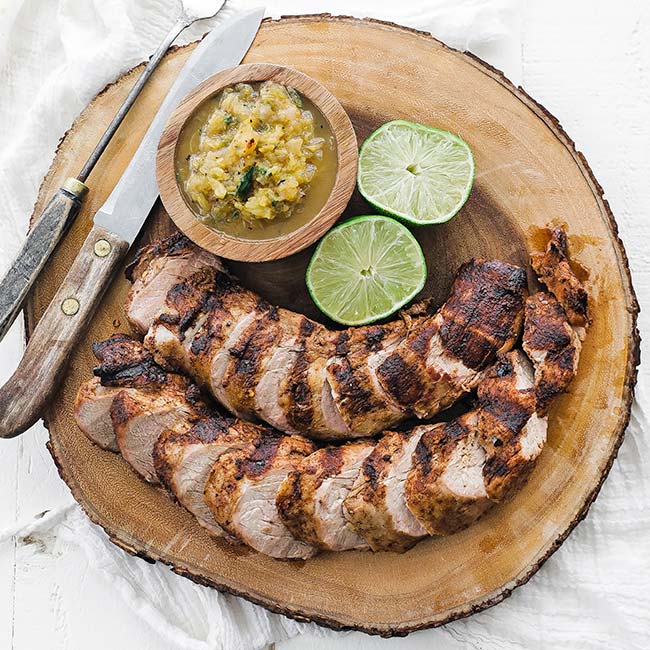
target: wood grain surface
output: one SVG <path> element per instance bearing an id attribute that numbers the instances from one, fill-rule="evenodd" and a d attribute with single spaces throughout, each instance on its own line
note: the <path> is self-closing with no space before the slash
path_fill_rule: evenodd
<path id="1" fill-rule="evenodd" d="M 571 250 L 591 294 L 593 319 L 571 393 L 557 400 L 550 415 L 548 444 L 528 485 L 511 503 L 497 508 L 472 528 L 451 537 L 427 540 L 405 554 L 327 553 L 305 562 L 281 562 L 211 538 L 159 490 L 140 482 L 120 458 L 91 445 L 74 424 L 71 407 L 77 388 L 90 375 L 93 364 L 90 342 L 128 328 L 122 307 L 129 285 L 122 277 L 112 284 L 89 329 L 74 351 L 70 371 L 47 414 L 51 450 L 61 474 L 89 516 L 109 533 L 114 542 L 132 553 L 169 564 L 178 573 L 300 619 L 310 619 L 335 628 L 353 628 L 387 636 L 438 625 L 493 605 L 530 578 L 587 512 L 611 466 L 628 420 L 638 360 L 637 307 L 629 276 L 627 260 L 611 213 L 587 164 L 554 118 L 490 67 L 471 56 L 451 50 L 429 36 L 386 23 L 322 16 L 265 21 L 245 61 L 289 64 L 322 82 L 341 102 L 351 118 L 360 142 L 378 125 L 390 119 L 407 118 L 456 132 L 470 143 L 476 157 L 476 186 L 461 213 L 447 224 L 417 230 L 431 274 L 423 293 L 443 301 L 458 265 L 473 256 L 494 257 L 526 265 L 529 251 L 543 246 L 547 223 L 567 223 Z M 192 47 L 174 50 L 164 61 L 88 181 L 91 191 L 82 213 L 35 288 L 27 317 L 30 328 L 42 314 L 90 228 L 92 216 L 119 178 L 169 85 Z M 95 99 L 65 138 L 41 191 L 36 213 L 59 183 L 78 168 L 136 78 L 132 72 Z M 309 249 L 284 260 L 259 264 L 231 263 L 243 282 L 272 301 L 319 318 L 303 284 Z M 169 219 L 156 206 L 141 239 L 147 241 L 171 230 Z M 343 216 L 369 211 L 356 192 Z"/>
<path id="2" fill-rule="evenodd" d="M 325 234 L 342 214 L 355 188 L 358 157 L 357 142 L 354 129 L 349 118 L 335 97 L 320 83 L 306 75 L 290 68 L 272 64 L 248 64 L 224 71 L 213 76 L 201 84 L 187 96 L 171 116 L 160 140 L 157 158 L 157 177 L 162 201 L 169 215 L 180 230 L 202 247 L 225 258 L 249 262 L 259 262 L 284 258 L 305 248 Z M 177 182 L 175 161 L 178 139 L 186 122 L 203 102 L 228 86 L 255 81 L 272 81 L 292 87 L 312 102 L 328 122 L 336 143 L 337 172 L 330 194 L 322 208 L 308 223 L 294 231 L 271 240 L 244 240 L 211 229 L 198 220 L 184 198 Z"/>

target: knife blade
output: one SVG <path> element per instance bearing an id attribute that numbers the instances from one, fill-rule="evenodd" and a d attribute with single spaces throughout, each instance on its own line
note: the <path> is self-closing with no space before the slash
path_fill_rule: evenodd
<path id="1" fill-rule="evenodd" d="M 111 280 L 146 220 L 158 194 L 155 172 L 155 154 L 162 131 L 171 113 L 190 90 L 216 72 L 240 63 L 254 39 L 264 14 L 264 9 L 254 9 L 238 15 L 210 32 L 191 54 L 165 98 L 130 163 L 104 204 L 96 214 L 92 228 L 57 292 L 33 332 L 22 359 L 13 375 L 0 390 L 0 438 L 14 437 L 27 429 L 41 416 L 48 401 L 59 386 L 59 378 L 74 347 L 83 333 Z"/>
<path id="2" fill-rule="evenodd" d="M 192 53 L 167 95 L 152 122 L 139 147 L 121 178 L 104 204 L 94 216 L 94 223 L 118 235 L 125 241 L 131 244 L 139 232 L 158 195 L 154 161 L 161 134 L 171 114 L 183 98 L 193 88 L 217 72 L 240 63 L 253 40 L 263 17 L 264 9 L 257 8 L 238 15 L 209 33 Z"/>

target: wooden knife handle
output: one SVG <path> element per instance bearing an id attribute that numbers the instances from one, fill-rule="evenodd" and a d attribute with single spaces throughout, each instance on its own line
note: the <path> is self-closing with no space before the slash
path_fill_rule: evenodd
<path id="1" fill-rule="evenodd" d="M 50 200 L 43 212 L 31 228 L 23 245 L 12 265 L 0 283 L 0 340 L 2 340 L 17 316 L 31 287 L 65 231 L 75 217 L 83 198 L 87 191 L 87 187 L 75 178 L 69 178 Z"/>
<path id="2" fill-rule="evenodd" d="M 129 248 L 127 243 L 105 229 L 95 226 L 90 232 L 79 253 L 49 306 L 39 321 L 29 340 L 25 353 L 15 373 L 0 390 L 0 438 L 9 438 L 20 434 L 38 420 L 48 402 L 54 395 L 71 352 L 90 320 L 111 279 Z"/>

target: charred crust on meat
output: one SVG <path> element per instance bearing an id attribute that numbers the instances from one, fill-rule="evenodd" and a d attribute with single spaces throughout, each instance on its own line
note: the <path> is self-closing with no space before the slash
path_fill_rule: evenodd
<path id="1" fill-rule="evenodd" d="M 165 324 L 174 325 L 179 325 L 180 317 L 178 313 L 161 313 L 157 318 L 158 321 Z"/>
<path id="2" fill-rule="evenodd" d="M 100 363 L 93 368 L 93 374 L 99 377 L 102 385 L 107 386 L 140 387 L 152 384 L 165 384 L 168 379 L 168 374 L 159 366 L 155 362 L 150 352 L 139 342 L 124 334 L 116 334 L 104 341 L 93 343 L 93 353 Z"/>
<path id="3" fill-rule="evenodd" d="M 412 364 L 406 362 L 403 358 L 399 351 L 395 351 L 386 357 L 377 369 L 377 375 L 381 381 L 384 388 L 393 399 L 399 404 L 404 407 L 409 406 L 417 402 L 424 393 L 425 387 Z"/>
<path id="4" fill-rule="evenodd" d="M 544 414 L 555 396 L 566 391 L 575 374 L 580 348 L 579 338 L 570 325 L 565 311 L 557 299 L 551 294 L 540 292 L 528 298 L 526 305 L 522 346 L 525 352 L 535 363 L 535 388 L 538 412 Z"/>
<path id="5" fill-rule="evenodd" d="M 336 381 L 339 395 L 338 404 L 342 407 L 351 415 L 367 413 L 372 404 L 370 391 L 366 390 L 359 382 L 351 365 L 347 358 L 341 358 L 332 363 L 329 367 Z"/>
<path id="6" fill-rule="evenodd" d="M 509 339 L 514 340 L 517 336 L 527 290 L 527 280 L 525 270 L 503 262 L 493 261 L 473 260 L 461 266 L 454 282 L 450 296 L 441 310 L 443 321 L 440 328 L 440 336 L 446 348 L 467 366 L 473 369 L 480 370 L 493 360 L 495 355 Z"/>
<path id="7" fill-rule="evenodd" d="M 155 257 L 176 255 L 180 252 L 192 247 L 190 240 L 183 234 L 177 231 L 167 238 L 159 240 L 149 245 L 140 248 L 137 252 L 134 259 L 125 269 L 125 275 L 128 281 L 132 282 L 136 279 L 135 274 L 141 263 L 149 261 Z"/>
<path id="8" fill-rule="evenodd" d="M 365 347 L 371 351 L 376 351 L 381 349 L 381 345 L 386 335 L 387 328 L 381 325 L 369 326 L 365 331 Z"/>
<path id="9" fill-rule="evenodd" d="M 209 336 L 204 332 L 199 332 L 193 339 L 190 348 L 191 354 L 197 355 L 205 351 L 209 348 L 211 340 Z"/>
<path id="10" fill-rule="evenodd" d="M 343 464 L 343 458 L 342 447 L 330 446 L 322 450 L 322 479 L 324 479 L 340 472 Z"/>
<path id="11" fill-rule="evenodd" d="M 248 477 L 255 478 L 262 476 L 273 464 L 280 446 L 282 443 L 282 438 L 278 437 L 269 437 L 265 436 L 255 441 L 253 450 L 243 462 L 243 470 Z"/>
<path id="12" fill-rule="evenodd" d="M 349 349 L 349 345 L 350 333 L 347 331 L 342 331 L 336 336 L 334 345 L 335 347 L 335 352 L 336 356 L 344 356 L 348 353 Z"/>
<path id="13" fill-rule="evenodd" d="M 316 328 L 316 324 L 308 318 L 303 317 L 300 322 L 299 331 L 299 335 L 306 338 L 312 335 Z"/>
<path id="14" fill-rule="evenodd" d="M 417 355 L 423 359 L 426 357 L 432 337 L 438 332 L 438 329 L 434 322 L 429 322 L 418 329 L 408 340 L 408 347 Z"/>
<path id="15" fill-rule="evenodd" d="M 546 285 L 565 310 L 571 325 L 585 327 L 589 324 L 588 303 L 588 295 L 572 268 L 568 256 L 568 244 L 566 232 L 560 225 L 551 229 L 551 236 L 546 249 L 543 253 L 538 252 L 531 254 L 531 263 L 541 282 Z"/>

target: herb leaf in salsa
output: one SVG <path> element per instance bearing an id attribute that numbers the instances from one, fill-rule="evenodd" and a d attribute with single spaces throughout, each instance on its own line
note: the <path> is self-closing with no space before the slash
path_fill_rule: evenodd
<path id="1" fill-rule="evenodd" d="M 302 106 L 302 100 L 300 95 L 294 88 L 287 86 L 287 92 L 292 101 L 299 107 L 301 108 Z"/>
<path id="2" fill-rule="evenodd" d="M 243 175 L 237 188 L 236 193 L 237 197 L 241 199 L 246 199 L 250 194 L 252 190 L 253 184 L 253 178 L 255 171 L 256 166 L 254 163 Z"/>

